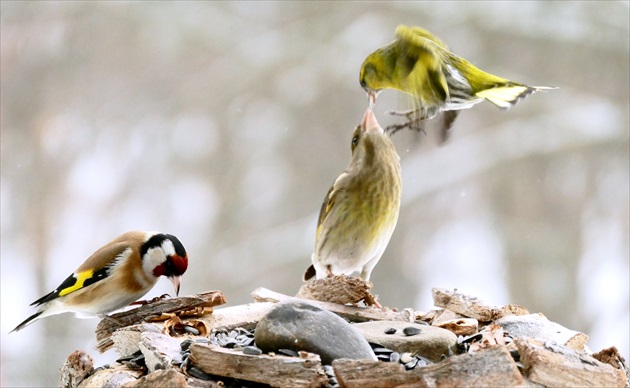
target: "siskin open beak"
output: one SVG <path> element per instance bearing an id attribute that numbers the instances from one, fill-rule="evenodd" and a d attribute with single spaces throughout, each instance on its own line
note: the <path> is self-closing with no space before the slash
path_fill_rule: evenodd
<path id="1" fill-rule="evenodd" d="M 167 278 L 170 280 L 174 287 L 176 292 L 176 296 L 178 296 L 180 288 L 180 286 L 181 276 L 172 276 Z"/>
<path id="2" fill-rule="evenodd" d="M 365 113 L 362 123 L 361 122 L 362 129 L 365 133 L 376 132 L 383 132 L 383 130 L 376 119 L 376 118 L 372 109 L 368 108 Z"/>

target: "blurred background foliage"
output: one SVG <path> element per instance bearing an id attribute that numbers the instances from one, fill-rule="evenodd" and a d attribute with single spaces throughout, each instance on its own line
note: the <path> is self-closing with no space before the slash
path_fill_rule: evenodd
<path id="1" fill-rule="evenodd" d="M 519 303 L 568 327 L 588 333 L 593 350 L 616 344 L 627 358 L 629 347 L 629 5 L 628 1 L 554 2 L 55 2 L 1 2 L 1 248 L 2 386 L 57 386 L 58 368 L 74 349 L 86 349 L 99 365 L 115 360 L 115 354 L 96 355 L 94 335 L 97 320 L 78 320 L 67 314 L 48 318 L 18 333 L 7 333 L 33 311 L 28 303 L 54 288 L 97 248 L 127 230 L 159 230 L 177 235 L 189 251 L 190 265 L 181 289 L 183 295 L 214 289 L 225 291 L 229 305 L 251 302 L 250 292 L 259 285 L 291 295 L 297 292 L 313 246 L 317 213 L 328 187 L 350 160 L 350 135 L 368 104 L 358 82 L 359 67 L 368 53 L 392 40 L 397 24 L 422 25 L 443 39 L 453 51 L 485 70 L 530 85 L 560 86 L 560 90 L 535 94 L 505 113 L 487 102 L 461 114 L 447 143 L 439 146 L 436 130 L 423 135 L 403 131 L 394 136 L 403 168 L 403 207 L 396 232 L 372 278 L 383 306 L 430 310 L 432 287 L 455 288 L 495 304 Z M 375 112 L 383 125 L 396 122 L 385 111 L 406 108 L 406 99 L 388 90 L 380 96 Z M 162 281 L 147 297 L 173 291 L 168 281 Z"/>

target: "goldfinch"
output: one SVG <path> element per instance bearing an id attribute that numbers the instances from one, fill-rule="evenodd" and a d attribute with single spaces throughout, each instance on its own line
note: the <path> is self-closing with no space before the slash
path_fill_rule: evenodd
<path id="1" fill-rule="evenodd" d="M 396 38 L 393 42 L 371 53 L 362 64 L 360 72 L 360 85 L 366 90 L 371 106 L 375 103 L 378 92 L 384 89 L 391 88 L 412 96 L 418 107 L 418 121 L 431 119 L 441 112 L 446 112 L 442 128 L 444 136 L 455 119 L 459 110 L 466 109 L 482 101 L 487 100 L 502 109 L 508 109 L 521 99 L 537 91 L 555 88 L 540 86 L 529 86 L 490 74 L 479 69 L 466 60 L 452 53 L 441 40 L 423 28 L 400 25 L 395 32 Z M 410 112 L 402 113 L 410 119 Z"/>
<path id="2" fill-rule="evenodd" d="M 314 251 L 311 257 L 312 265 L 305 271 L 304 282 L 315 276 L 319 279 L 335 275 L 350 275 L 357 270 L 363 280 L 369 281 L 373 269 L 381 257 L 388 244 L 397 223 L 400 205 L 402 184 L 401 179 L 400 159 L 391 140 L 378 123 L 371 108 L 368 108 L 360 125 L 356 127 L 351 141 L 352 158 L 347 168 L 334 182 L 327 194 L 320 210 Z"/>
<path id="3" fill-rule="evenodd" d="M 101 316 L 128 305 L 144 295 L 155 285 L 161 276 L 167 277 L 172 283 L 177 295 L 180 287 L 180 279 L 187 269 L 188 257 L 184 247 L 176 236 L 155 232 L 145 232 L 133 231 L 125 233 L 97 250 L 71 275 L 54 290 L 31 304 L 38 307 L 38 311 L 17 326 L 12 332 L 20 330 L 37 320 L 47 316 L 68 312 L 73 312 L 80 317 Z"/>

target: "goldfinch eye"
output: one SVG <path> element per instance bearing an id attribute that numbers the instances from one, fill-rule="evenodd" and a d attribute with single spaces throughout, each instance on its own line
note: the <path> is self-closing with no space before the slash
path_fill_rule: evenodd
<path id="1" fill-rule="evenodd" d="M 360 83 L 361 87 L 365 88 L 366 87 L 366 83 L 365 80 L 361 80 Z"/>
<path id="2" fill-rule="evenodd" d="M 358 143 L 359 139 L 359 135 L 357 135 L 353 137 L 352 142 L 352 146 L 355 147 Z"/>

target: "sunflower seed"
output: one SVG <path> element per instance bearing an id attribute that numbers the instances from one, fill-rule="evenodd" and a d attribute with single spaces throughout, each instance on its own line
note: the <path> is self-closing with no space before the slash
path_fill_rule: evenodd
<path id="1" fill-rule="evenodd" d="M 278 353 L 288 356 L 293 357 L 299 357 L 298 351 L 297 353 L 296 351 L 289 349 L 280 349 L 279 348 Z"/>
<path id="2" fill-rule="evenodd" d="M 190 339 L 186 339 L 180 343 L 180 349 L 183 351 L 187 351 L 194 342 Z"/>
<path id="3" fill-rule="evenodd" d="M 200 331 L 195 328 L 191 326 L 186 325 L 182 327 L 185 332 L 187 332 L 196 336 L 200 335 Z"/>
<path id="4" fill-rule="evenodd" d="M 262 350 L 254 346 L 247 346 L 242 349 L 243 353 L 249 355 L 258 355 L 262 354 Z"/>
<path id="5" fill-rule="evenodd" d="M 190 367 L 192 368 L 188 369 L 188 374 L 193 377 L 204 380 L 210 380 L 211 376 L 206 373 L 200 369 L 196 367 Z"/>
<path id="6" fill-rule="evenodd" d="M 405 364 L 404 365 L 405 369 L 408 370 L 415 368 L 418 362 L 418 360 L 417 358 L 413 358 L 411 361 Z"/>
<path id="7" fill-rule="evenodd" d="M 421 331 L 421 329 L 416 327 L 408 326 L 410 327 L 406 327 L 403 329 L 403 333 L 407 336 L 411 336 L 419 334 Z"/>
<path id="8" fill-rule="evenodd" d="M 396 363 L 400 361 L 401 357 L 400 353 L 396 352 L 394 352 L 390 354 L 389 360 L 390 362 L 394 362 Z"/>
<path id="9" fill-rule="evenodd" d="M 400 362 L 404 364 L 406 364 L 412 361 L 413 357 L 414 358 L 411 353 L 407 352 L 401 354 Z"/>
<path id="10" fill-rule="evenodd" d="M 386 334 L 393 334 L 397 332 L 397 329 L 392 327 L 388 327 L 390 328 L 386 328 L 384 332 Z"/>

